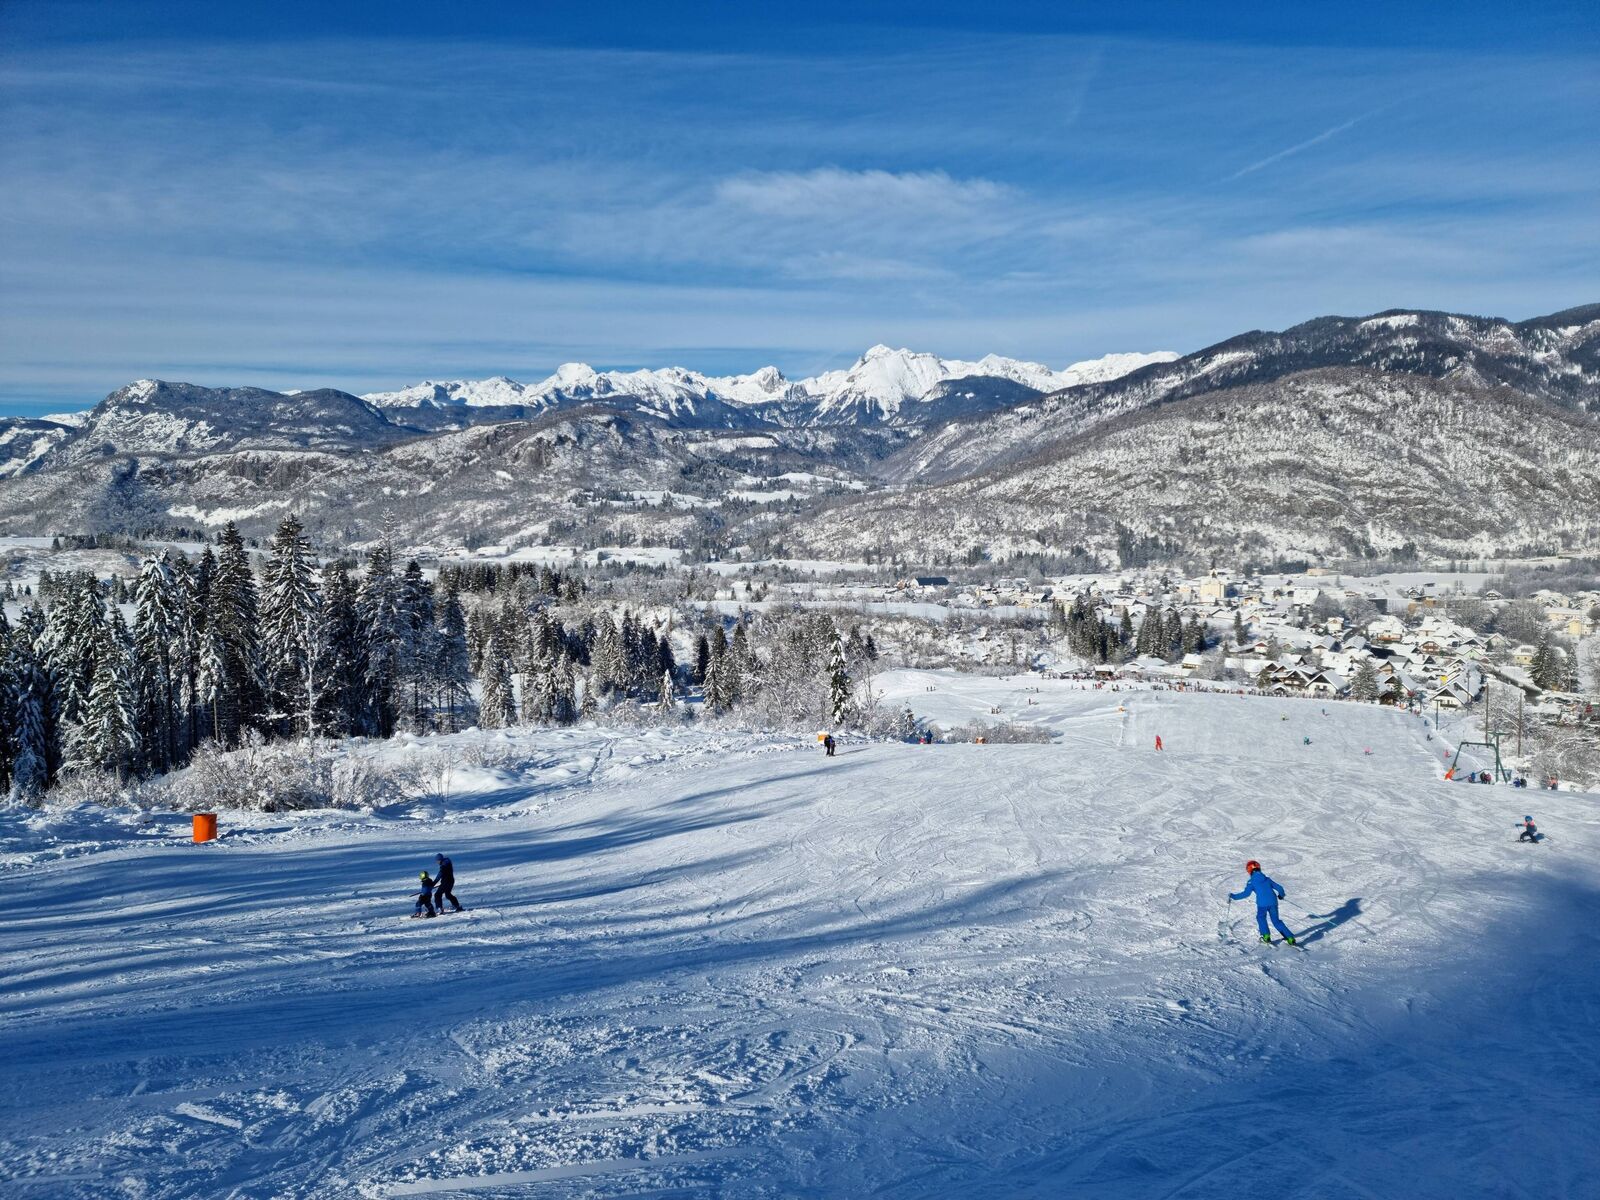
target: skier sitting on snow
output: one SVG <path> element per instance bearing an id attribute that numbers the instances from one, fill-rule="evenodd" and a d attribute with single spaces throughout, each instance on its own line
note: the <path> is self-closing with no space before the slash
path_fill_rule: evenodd
<path id="1" fill-rule="evenodd" d="M 1522 831 L 1519 835 L 1518 841 L 1524 841 L 1537 842 L 1538 838 L 1536 827 L 1531 816 L 1525 816 L 1522 822 L 1514 823 L 1520 827 Z"/>
<path id="2" fill-rule="evenodd" d="M 1248 878 L 1245 888 L 1239 893 L 1229 895 L 1229 901 L 1245 899 L 1254 894 L 1257 906 L 1256 914 L 1261 940 L 1270 944 L 1271 938 L 1268 929 L 1268 919 L 1290 945 L 1296 945 L 1295 938 L 1283 924 L 1278 914 L 1277 901 L 1286 896 L 1285 891 L 1262 871 L 1259 862 L 1251 860 L 1246 863 Z"/>
<path id="3" fill-rule="evenodd" d="M 432 902 L 434 882 L 424 870 L 420 875 L 420 890 L 417 894 L 413 917 L 425 916 L 431 918 L 436 915 Z"/>

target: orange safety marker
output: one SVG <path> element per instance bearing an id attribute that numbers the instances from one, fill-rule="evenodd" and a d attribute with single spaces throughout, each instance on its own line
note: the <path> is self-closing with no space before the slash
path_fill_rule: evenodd
<path id="1" fill-rule="evenodd" d="M 213 813 L 194 813 L 193 818 L 193 842 L 201 843 L 213 840 L 217 837 L 217 815 Z"/>

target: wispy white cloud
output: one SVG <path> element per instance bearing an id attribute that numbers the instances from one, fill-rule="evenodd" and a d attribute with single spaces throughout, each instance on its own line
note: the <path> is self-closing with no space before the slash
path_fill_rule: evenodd
<path id="1" fill-rule="evenodd" d="M 826 219 L 852 218 L 863 213 L 899 219 L 908 215 L 918 218 L 958 219 L 975 216 L 1014 199 L 1014 189 L 986 179 L 955 180 L 943 171 L 898 172 L 876 169 L 849 171 L 834 167 L 822 167 L 810 171 L 749 173 L 721 181 L 716 188 L 716 200 L 759 214 L 788 219 Z"/>

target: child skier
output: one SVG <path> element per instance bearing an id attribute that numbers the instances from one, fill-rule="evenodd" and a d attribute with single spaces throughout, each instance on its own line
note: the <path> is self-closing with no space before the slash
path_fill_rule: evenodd
<path id="1" fill-rule="evenodd" d="M 1517 840 L 1520 841 L 1538 842 L 1537 829 L 1531 816 L 1524 815 L 1523 821 L 1514 824 L 1522 829 Z"/>
<path id="2" fill-rule="evenodd" d="M 412 917 L 424 917 L 431 918 L 436 916 L 432 901 L 435 884 L 424 869 L 420 874 L 420 889 L 416 897 L 416 903 Z"/>
<path id="3" fill-rule="evenodd" d="M 1277 902 L 1286 896 L 1285 891 L 1262 871 L 1259 862 L 1251 860 L 1246 863 L 1247 883 L 1241 892 L 1229 895 L 1229 901 L 1242 900 L 1254 894 L 1257 906 L 1256 915 L 1261 941 L 1270 944 L 1271 939 L 1268 929 L 1268 919 L 1290 945 L 1296 945 L 1296 939 L 1283 924 L 1278 913 Z"/>

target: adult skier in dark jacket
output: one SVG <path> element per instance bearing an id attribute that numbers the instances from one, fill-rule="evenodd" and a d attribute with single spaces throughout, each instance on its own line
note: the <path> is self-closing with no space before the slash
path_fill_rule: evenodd
<path id="1" fill-rule="evenodd" d="M 1245 899 L 1253 894 L 1257 905 L 1256 916 L 1261 939 L 1265 943 L 1271 942 L 1268 926 L 1268 919 L 1290 945 L 1296 945 L 1296 939 L 1284 925 L 1279 917 L 1277 902 L 1286 895 L 1284 889 L 1264 873 L 1256 860 L 1250 860 L 1246 865 L 1248 878 L 1244 889 L 1229 896 L 1229 901 Z"/>
<path id="2" fill-rule="evenodd" d="M 454 874 L 452 861 L 442 854 L 437 854 L 436 859 L 438 866 L 438 874 L 435 885 L 434 903 L 442 914 L 444 901 L 448 899 L 457 913 L 463 910 L 453 893 Z"/>

